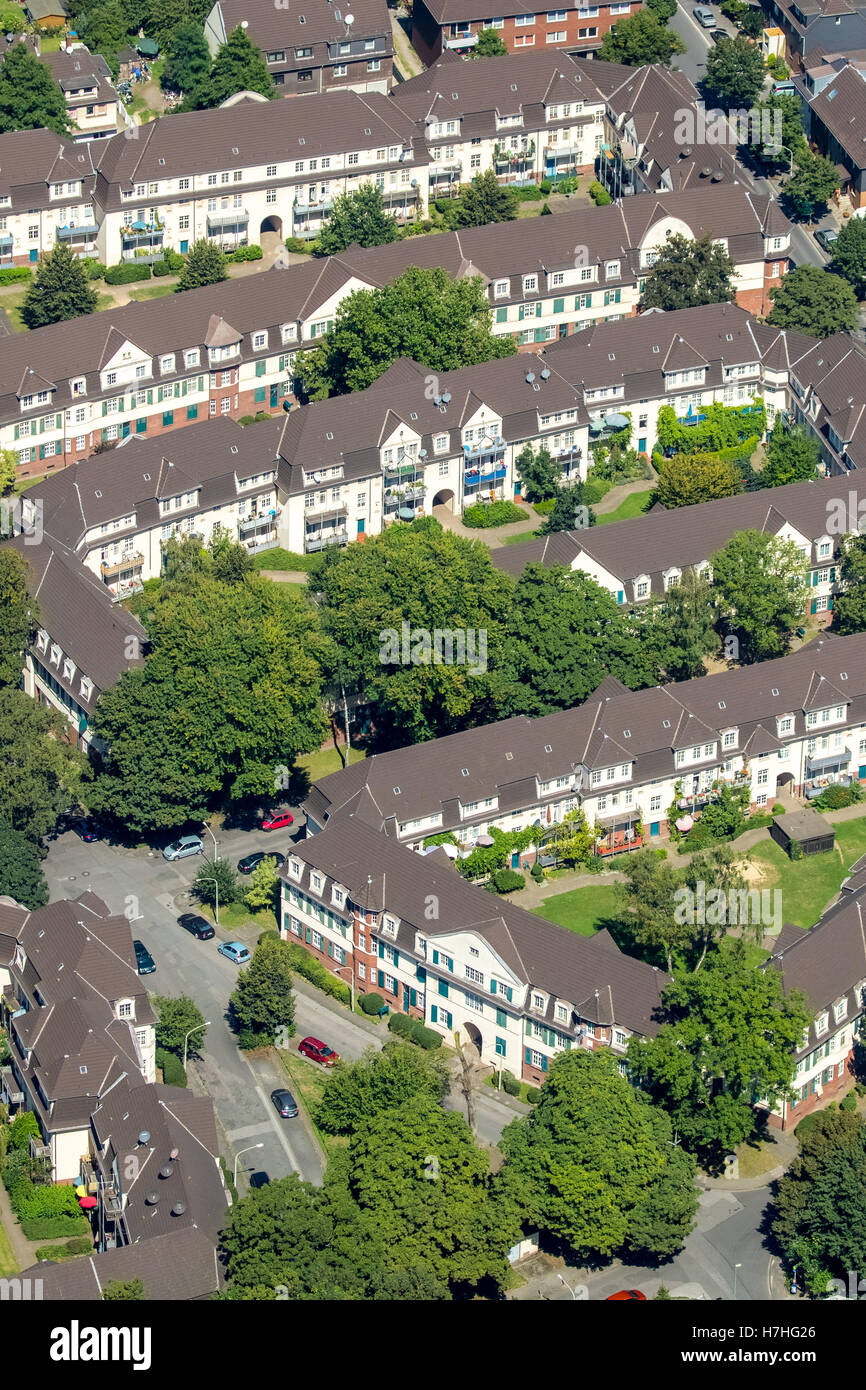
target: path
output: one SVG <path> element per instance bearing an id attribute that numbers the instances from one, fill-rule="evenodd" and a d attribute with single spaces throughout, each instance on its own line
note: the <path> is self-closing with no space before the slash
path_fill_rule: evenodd
<path id="1" fill-rule="evenodd" d="M 526 533 L 526 539 L 531 539 L 531 533 L 539 527 L 543 519 L 534 512 L 528 504 L 520 503 L 519 505 L 526 508 L 530 513 L 524 520 L 495 528 L 472 528 L 465 526 L 459 516 L 450 510 L 446 504 L 433 507 L 433 517 L 442 524 L 443 528 L 466 539 L 481 540 L 491 548 L 500 548 L 504 542 L 502 538 Z"/>
<path id="2" fill-rule="evenodd" d="M 296 584 L 305 585 L 309 575 L 304 571 L 295 571 L 271 570 L 263 569 L 259 573 L 264 577 L 276 582 L 282 582 Z"/>
<path id="3" fill-rule="evenodd" d="M 399 80 L 406 80 L 425 72 L 425 64 L 412 45 L 406 26 L 411 27 L 411 22 L 404 15 L 399 16 L 392 11 L 390 17 L 395 56 L 395 74 Z"/>

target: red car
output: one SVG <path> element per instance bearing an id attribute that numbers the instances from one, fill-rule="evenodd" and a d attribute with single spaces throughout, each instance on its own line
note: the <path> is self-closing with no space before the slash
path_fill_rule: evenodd
<path id="1" fill-rule="evenodd" d="M 306 1037 L 298 1044 L 298 1049 L 301 1054 L 327 1067 L 333 1067 L 339 1060 L 339 1055 L 321 1041 L 312 1037 Z"/>
<path id="2" fill-rule="evenodd" d="M 290 812 L 283 810 L 266 813 L 262 822 L 261 829 L 267 831 L 274 830 L 286 827 L 293 824 L 294 817 Z"/>
<path id="3" fill-rule="evenodd" d="M 629 1290 L 621 1290 L 609 1296 L 606 1301 L 634 1300 L 643 1301 L 647 1301 L 645 1295 L 638 1290 L 631 1289 Z"/>

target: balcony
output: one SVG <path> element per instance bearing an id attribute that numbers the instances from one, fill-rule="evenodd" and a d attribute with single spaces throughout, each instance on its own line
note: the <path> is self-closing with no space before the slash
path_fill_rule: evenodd
<path id="1" fill-rule="evenodd" d="M 809 800 L 818 798 L 832 786 L 837 785 L 847 789 L 852 783 L 852 777 L 847 774 L 830 774 L 804 781 L 804 797 Z"/>
<path id="2" fill-rule="evenodd" d="M 322 216 L 329 213 L 333 207 L 333 199 L 329 197 L 324 197 L 320 199 L 305 199 L 298 195 L 295 200 L 293 205 L 295 213 L 304 216 Z"/>
<path id="3" fill-rule="evenodd" d="M 474 47 L 478 41 L 478 35 L 469 31 L 455 35 L 443 36 L 443 46 L 446 48 L 458 49 L 470 47 Z"/>
<path id="4" fill-rule="evenodd" d="M 24 1092 L 20 1090 L 11 1066 L 5 1065 L 0 1068 L 0 1099 L 4 1104 L 22 1106 L 26 1098 Z"/>
<path id="5" fill-rule="evenodd" d="M 824 775 L 837 772 L 847 767 L 851 759 L 851 749 L 844 747 L 820 755 L 812 754 L 806 756 L 805 765 L 807 776 L 820 774 Z"/>
<path id="6" fill-rule="evenodd" d="M 348 544 L 348 533 L 346 528 L 340 529 L 308 531 L 305 537 L 304 547 L 305 553 L 312 553 L 320 551 L 331 545 L 338 545 L 342 546 Z"/>
<path id="7" fill-rule="evenodd" d="M 207 216 L 208 234 L 215 233 L 222 235 L 237 235 L 245 233 L 249 222 L 249 215 L 245 209 L 236 209 L 217 213 L 208 212 Z"/>
<path id="8" fill-rule="evenodd" d="M 113 561 L 101 560 L 100 571 L 104 582 L 108 583 L 114 577 L 119 576 L 122 572 L 129 571 L 131 577 L 134 571 L 143 567 L 145 557 L 139 552 L 130 552 Z"/>

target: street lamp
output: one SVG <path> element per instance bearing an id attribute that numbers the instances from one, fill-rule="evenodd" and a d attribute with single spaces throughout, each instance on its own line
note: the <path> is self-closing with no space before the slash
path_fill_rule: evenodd
<path id="1" fill-rule="evenodd" d="M 793 153 L 790 147 L 782 145 L 773 145 L 764 148 L 764 153 L 770 157 L 774 157 L 778 154 L 788 153 L 789 159 L 789 163 L 787 173 L 787 177 L 791 177 L 793 173 L 794 161 Z"/>
<path id="2" fill-rule="evenodd" d="M 259 1143 L 248 1147 L 239 1151 L 238 1152 L 235 1157 L 233 1173 L 233 1183 L 236 1188 L 237 1182 L 237 1174 L 238 1160 L 244 1153 L 264 1147 L 263 1141 Z"/>
<path id="3" fill-rule="evenodd" d="M 214 878 L 206 878 L 198 880 L 203 883 L 212 883 L 215 888 L 215 921 L 217 925 L 219 925 L 218 916 L 218 881 Z"/>
<path id="4" fill-rule="evenodd" d="M 202 823 L 204 830 L 205 828 L 210 835 L 214 844 L 214 859 L 216 860 L 219 858 L 217 841 L 213 831 L 207 822 Z"/>
<path id="5" fill-rule="evenodd" d="M 742 1262 L 733 1265 L 733 1293 L 732 1297 L 733 1301 L 736 1301 L 737 1271 L 742 1267 Z"/>
<path id="6" fill-rule="evenodd" d="M 577 1300 L 577 1293 L 567 1282 L 560 1272 L 557 1276 L 559 1280 L 570 1292 L 573 1300 Z"/>
<path id="7" fill-rule="evenodd" d="M 350 991 L 350 1011 L 354 1014 L 355 993 L 354 990 L 354 979 L 352 967 L 349 967 L 349 975 L 348 980 Z M 334 973 L 340 980 L 342 977 L 339 970 L 335 970 Z"/>
<path id="8" fill-rule="evenodd" d="M 187 1046 L 190 1035 L 194 1032 L 211 1026 L 210 1022 L 208 1021 L 189 1030 L 185 1036 L 184 1042 L 183 1061 L 183 1067 L 186 1068 L 187 1058 Z"/>

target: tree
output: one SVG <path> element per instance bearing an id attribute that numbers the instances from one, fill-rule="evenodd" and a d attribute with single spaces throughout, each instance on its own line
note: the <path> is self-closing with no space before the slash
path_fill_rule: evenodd
<path id="1" fill-rule="evenodd" d="M 216 580 L 229 584 L 238 584 L 247 576 L 255 573 L 253 558 L 248 549 L 241 543 L 232 539 L 230 534 L 224 527 L 216 526 L 213 530 L 207 548 L 207 554 L 209 561 L 209 571 Z"/>
<path id="2" fill-rule="evenodd" d="M 381 190 L 375 184 L 364 184 L 356 190 L 338 197 L 326 224 L 318 235 L 316 255 L 322 256 L 338 254 L 354 243 L 364 248 L 393 242 L 399 238 L 400 228 L 395 218 L 386 212 Z"/>
<path id="3" fill-rule="evenodd" d="M 55 709 L 36 702 L 17 689 L 0 689 L 0 765 L 3 769 L 3 795 L 0 799 L 0 823 L 21 833 L 35 844 L 55 827 L 58 817 L 79 803 L 86 761 L 83 754 L 67 741 L 68 723 Z"/>
<path id="4" fill-rule="evenodd" d="M 692 934 L 688 925 L 677 920 L 677 891 L 682 885 L 681 873 L 666 860 L 659 860 L 651 850 L 644 849 L 628 856 L 622 868 L 626 880 L 620 891 L 619 915 L 626 943 L 633 952 L 652 964 L 663 962 L 671 973 L 675 953 L 689 946 Z"/>
<path id="5" fill-rule="evenodd" d="M 551 833 L 545 840 L 543 846 L 543 854 L 554 856 L 557 864 L 564 864 L 571 867 L 577 864 L 588 863 L 595 853 L 596 845 L 595 831 L 590 827 L 585 815 L 579 806 L 565 814 L 561 821 L 556 822 Z"/>
<path id="6" fill-rule="evenodd" d="M 559 486 L 561 475 L 559 468 L 553 461 L 549 452 L 542 444 L 535 454 L 531 443 L 527 443 L 515 460 L 517 473 L 521 481 L 523 494 L 527 501 L 531 503 L 545 500 L 555 496 Z"/>
<path id="7" fill-rule="evenodd" d="M 668 588 L 662 599 L 649 614 L 648 638 L 655 643 L 656 660 L 669 681 L 685 681 L 705 674 L 704 658 L 717 654 L 720 642 L 715 626 L 716 620 L 715 596 L 711 585 L 704 575 L 697 573 L 689 566 L 681 575 L 679 583 Z"/>
<path id="8" fill-rule="evenodd" d="M 188 110 L 220 106 L 232 96 L 243 91 L 254 91 L 273 100 L 278 94 L 260 50 L 252 42 L 240 25 L 230 32 L 224 44 L 219 47 L 208 78 L 188 93 L 183 108 Z"/>
<path id="9" fill-rule="evenodd" d="M 470 51 L 469 58 L 474 59 L 490 56 L 502 56 L 507 55 L 508 49 L 495 28 L 483 28 L 478 31 L 476 46 Z"/>
<path id="10" fill-rule="evenodd" d="M 673 56 L 685 52 L 685 47 L 678 35 L 664 25 L 648 10 L 641 9 L 635 14 L 618 21 L 604 35 L 597 57 L 604 61 L 638 67 L 647 64 L 658 64 L 669 65 Z"/>
<path id="11" fill-rule="evenodd" d="M 517 348 L 511 336 L 497 337 L 491 331 L 491 310 L 480 276 L 452 280 L 442 268 L 422 269 L 412 267 L 388 285 L 372 290 L 358 290 L 344 298 L 338 306 L 334 326 L 321 346 L 297 357 L 295 367 L 307 399 L 319 399 L 369 387 L 398 357 L 408 357 L 436 371 L 445 371 L 515 354 Z"/>
<path id="12" fill-rule="evenodd" d="M 751 131 L 750 146 L 753 157 L 758 157 L 764 163 L 773 163 L 780 169 L 788 169 L 791 160 L 799 156 L 807 147 L 804 132 L 800 99 L 793 93 L 772 93 L 767 99 L 757 103 L 751 114 Z"/>
<path id="13" fill-rule="evenodd" d="M 295 1002 L 292 986 L 293 979 L 290 961 L 291 943 L 267 936 L 254 950 L 249 966 L 241 970 L 236 988 L 230 997 L 231 1017 L 239 1035 L 239 1045 L 246 1049 L 273 1045 L 278 1031 L 290 1037 L 294 1034 Z"/>
<path id="14" fill-rule="evenodd" d="M 733 787 L 727 783 L 721 782 L 717 788 L 715 799 L 705 807 L 701 815 L 700 828 L 704 833 L 716 839 L 735 838 L 746 828 L 750 803 L 750 793 L 748 785 Z"/>
<path id="15" fill-rule="evenodd" d="M 4 0 L 0 7 L 0 29 L 4 33 L 18 33 L 23 32 L 26 26 L 26 19 L 22 8 L 11 0 Z"/>
<path id="16" fill-rule="evenodd" d="M 802 1273 L 801 1282 L 815 1295 L 827 1294 L 833 1275 L 847 1281 L 849 1270 L 863 1270 L 866 1257 L 866 1130 L 860 1115 L 835 1109 L 814 1114 L 815 1127 L 797 1132 L 801 1151 L 777 1186 L 773 1207 L 772 1230 L 790 1267 L 796 1265 Z"/>
<path id="17" fill-rule="evenodd" d="M 83 262 L 75 257 L 65 242 L 59 242 L 51 252 L 43 256 L 38 266 L 35 278 L 27 290 L 20 311 L 22 320 L 28 328 L 33 329 L 95 312 L 97 295 L 87 278 Z"/>
<path id="18" fill-rule="evenodd" d="M 858 300 L 866 299 L 866 220 L 860 217 L 853 217 L 840 228 L 837 241 L 833 244 L 832 272 L 840 276 L 847 281 L 853 290 Z"/>
<path id="19" fill-rule="evenodd" d="M 714 241 L 709 233 L 695 240 L 677 233 L 668 236 L 648 274 L 640 306 L 641 310 L 652 308 L 673 310 L 734 301 L 735 289 L 732 278 L 735 272 L 735 265 L 727 250 Z"/>
<path id="20" fill-rule="evenodd" d="M 765 64 L 759 48 L 741 34 L 732 39 L 722 39 L 708 52 L 704 85 L 711 100 L 718 106 L 727 111 L 736 108 L 753 108 L 763 86 L 765 74 Z"/>
<path id="21" fill-rule="evenodd" d="M 841 542 L 841 564 L 839 573 L 840 591 L 834 598 L 833 617 L 833 629 L 843 635 L 848 635 L 866 630 L 866 536 L 857 534 L 846 536 Z"/>
<path id="22" fill-rule="evenodd" d="M 492 168 L 475 176 L 468 185 L 462 187 L 457 198 L 448 207 L 446 217 L 448 225 L 455 228 L 478 226 L 513 220 L 517 218 L 518 198 L 515 190 L 500 184 Z"/>
<path id="23" fill-rule="evenodd" d="M 683 871 L 683 883 L 694 895 L 695 905 L 700 897 L 707 906 L 700 915 L 695 911 L 696 918 L 702 915 L 703 919 L 693 923 L 698 929 L 695 933 L 692 945 L 693 954 L 692 969 L 696 972 L 703 967 L 711 947 L 716 947 L 727 933 L 729 913 L 726 905 L 741 899 L 729 896 L 747 889 L 747 882 L 739 868 L 735 852 L 728 844 L 719 844 L 692 855 L 691 861 Z M 756 934 L 760 933 L 760 924 L 755 925 Z M 719 791 L 726 792 L 728 788 L 722 787 Z"/>
<path id="24" fill-rule="evenodd" d="M 829 200 L 839 183 L 839 175 L 833 162 L 824 156 L 813 152 L 807 147 L 803 147 L 796 158 L 796 171 L 783 185 L 782 193 L 790 208 L 798 219 L 811 220 L 825 211 Z"/>
<path id="25" fill-rule="evenodd" d="M 0 449 L 0 497 L 7 495 L 12 489 L 17 476 L 18 464 L 17 453 L 11 449 Z"/>
<path id="26" fill-rule="evenodd" d="M 183 1059 L 186 1044 L 187 1056 L 199 1055 L 204 1051 L 206 1044 L 205 1018 L 193 999 L 186 995 L 176 997 L 154 996 L 153 1001 L 158 1017 L 155 1032 L 156 1046 Z"/>
<path id="27" fill-rule="evenodd" d="M 238 900 L 239 894 L 238 876 L 227 859 L 221 858 L 203 859 L 197 871 L 191 890 L 198 901 L 215 908 L 218 902 L 225 906 Z"/>
<path id="28" fill-rule="evenodd" d="M 814 436 L 803 426 L 789 427 L 783 423 L 781 416 L 777 417 L 766 447 L 765 463 L 760 475 L 761 482 L 764 486 L 775 487 L 815 478 L 820 458 L 820 451 Z"/>
<path id="29" fill-rule="evenodd" d="M 26 562 L 18 551 L 7 545 L 0 548 L 0 687 L 12 686 L 16 687 L 20 684 L 25 654 L 31 633 L 34 629 L 37 609 L 35 601 L 29 597 L 27 585 L 28 575 Z"/>
<path id="30" fill-rule="evenodd" d="M 129 28 L 136 33 L 142 22 L 128 27 L 123 6 L 115 0 L 103 0 L 102 3 L 82 5 L 76 10 L 76 29 L 91 51 L 100 53 L 106 60 L 116 77 L 118 70 L 117 53 L 128 41 Z"/>
<path id="31" fill-rule="evenodd" d="M 663 25 L 676 14 L 677 6 L 677 0 L 646 0 L 646 9 Z"/>
<path id="32" fill-rule="evenodd" d="M 373 1118 L 404 1103 L 417 1095 L 426 1095 L 438 1104 L 448 1092 L 450 1079 L 447 1062 L 440 1053 L 426 1053 L 410 1043 L 388 1041 L 381 1052 L 369 1051 L 358 1061 L 341 1060 L 331 1074 L 316 1113 L 316 1124 L 328 1134 L 351 1134 L 367 1126 Z"/>
<path id="33" fill-rule="evenodd" d="M 658 478 L 655 491 L 656 498 L 665 508 L 677 508 L 735 495 L 743 490 L 744 482 L 742 474 L 732 461 L 709 454 L 695 453 L 680 453 L 661 461 L 658 466 Z"/>
<path id="34" fill-rule="evenodd" d="M 190 4 L 190 0 L 145 0 L 146 18 L 143 22 L 148 36 L 154 38 L 163 50 L 172 50 L 177 31 L 192 20 L 199 26 L 202 17 L 200 9 L 196 11 L 196 6 Z M 136 0 L 126 0 L 127 12 L 136 4 Z"/>
<path id="35" fill-rule="evenodd" d="M 38 845 L 22 831 L 0 821 L 0 896 L 7 894 L 23 906 L 34 909 L 44 906 L 48 902 L 49 893 L 41 866 L 41 856 Z"/>
<path id="36" fill-rule="evenodd" d="M 853 328 L 857 324 L 858 307 L 855 295 L 849 284 L 838 276 L 816 266 L 802 265 L 788 272 L 779 285 L 770 289 L 773 307 L 767 319 L 768 323 L 822 339 Z"/>
<path id="37" fill-rule="evenodd" d="M 70 128 L 65 99 L 59 86 L 53 79 L 48 68 L 40 62 L 24 43 L 15 43 L 6 53 L 0 73 L 0 133 L 31 129 L 47 128 L 60 136 L 69 136 Z"/>
<path id="38" fill-rule="evenodd" d="M 528 565 L 515 586 L 506 621 L 506 653 L 511 681 L 506 709 L 509 714 L 541 715 L 583 703 L 609 672 L 632 688 L 654 683 L 659 671 L 647 656 L 638 627 L 612 596 L 582 571 L 540 564 Z"/>
<path id="39" fill-rule="evenodd" d="M 770 534 L 753 530 L 737 533 L 710 560 L 714 588 L 729 630 L 738 637 L 740 661 L 751 662 L 780 656 L 786 653 L 792 631 L 802 622 L 808 595 L 808 583 L 802 554 L 793 542 L 781 540 Z"/>
<path id="40" fill-rule="evenodd" d="M 688 1150 L 716 1159 L 745 1141 L 756 1129 L 756 1100 L 771 1108 L 790 1093 L 796 1055 L 808 1017 L 801 995 L 784 996 L 780 972 L 773 969 L 758 970 L 747 963 L 744 945 L 734 941 L 707 957 L 705 968 L 671 984 L 663 994 L 667 1020 L 653 1039 L 630 1039 L 627 1058 L 632 1077 L 668 1115 Z"/>
<path id="41" fill-rule="evenodd" d="M 9 1127 L 8 1142 L 8 1149 L 13 1152 L 22 1152 L 29 1151 L 30 1137 L 41 1138 L 41 1133 L 39 1123 L 35 1113 L 28 1111 L 19 1111 Z"/>
<path id="42" fill-rule="evenodd" d="M 672 1125 L 662 1110 L 654 1109 L 618 1070 L 617 1059 L 608 1051 L 571 1050 L 555 1056 L 533 1115 L 513 1121 L 504 1131 L 499 1144 L 507 1158 L 494 1187 L 511 1193 L 530 1223 L 569 1247 L 581 1264 L 624 1253 L 666 1256 L 676 1253 L 693 1227 L 698 1195 L 694 1185 L 695 1161 L 672 1144 Z"/>
<path id="43" fill-rule="evenodd" d="M 249 881 L 249 885 L 243 896 L 245 903 L 253 912 L 268 909 L 275 912 L 279 899 L 280 880 L 275 857 L 269 857 L 259 862 L 253 870 Z"/>
<path id="44" fill-rule="evenodd" d="M 406 525 L 395 524 L 362 545 L 331 553 L 310 575 L 310 586 L 317 595 L 323 627 L 334 648 L 334 660 L 374 711 L 372 721 L 381 741 L 395 746 L 438 736 L 497 717 L 509 689 L 503 642 L 505 622 L 514 582 L 491 564 L 489 548 L 446 531 L 431 517 Z M 441 637 L 437 662 L 431 634 L 447 636 L 451 651 Z"/>
<path id="45" fill-rule="evenodd" d="M 539 533 L 544 536 L 563 531 L 571 531 L 595 525 L 595 514 L 586 499 L 587 495 L 585 484 L 578 481 L 572 483 L 561 483 L 557 486 L 554 496 L 554 506 L 544 519 Z"/>
<path id="46" fill-rule="evenodd" d="M 147 1301 L 148 1295 L 143 1281 L 137 1278 L 125 1281 L 119 1280 L 108 1281 L 103 1287 L 102 1296 L 104 1301 Z"/>
<path id="47" fill-rule="evenodd" d="M 184 20 L 176 28 L 171 38 L 162 76 L 162 85 L 164 89 L 184 94 L 193 91 L 208 78 L 211 68 L 211 55 L 203 30 L 191 20 Z"/>
<path id="48" fill-rule="evenodd" d="M 215 243 L 204 238 L 195 242 L 191 248 L 175 287 L 175 292 L 182 292 L 221 282 L 228 278 L 226 256 Z"/>
<path id="49" fill-rule="evenodd" d="M 102 695 L 92 725 L 105 747 L 93 788 L 91 806 L 120 820 L 137 834 L 175 828 L 221 808 L 273 797 L 277 769 L 291 767 L 297 756 L 320 747 L 326 728 L 320 697 L 322 644 L 315 611 L 306 603 L 256 575 L 232 584 L 194 573 L 186 583 L 162 584 L 150 611 L 141 613 L 152 645 L 144 664 L 124 672 L 117 684 Z"/>

